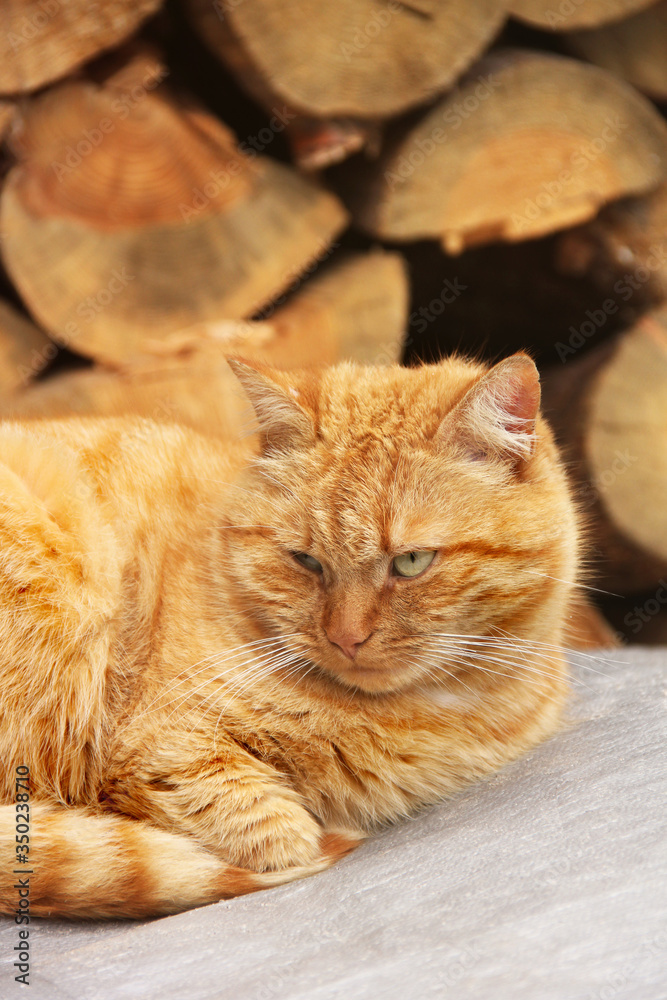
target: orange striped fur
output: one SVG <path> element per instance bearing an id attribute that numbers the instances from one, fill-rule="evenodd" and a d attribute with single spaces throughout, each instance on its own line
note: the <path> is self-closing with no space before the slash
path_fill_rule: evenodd
<path id="1" fill-rule="evenodd" d="M 258 416 L 259 443 L 222 444 L 181 428 L 131 418 L 0 425 L 0 759 L 4 762 L 0 787 L 0 910 L 13 913 L 14 793 L 15 766 L 29 766 L 31 775 L 31 913 L 77 917 L 144 916 L 177 911 L 321 871 L 370 833 L 495 770 L 555 731 L 567 688 L 561 633 L 577 570 L 577 519 L 550 431 L 538 413 L 539 385 L 533 363 L 519 354 L 490 369 L 456 358 L 416 369 L 341 366 L 291 374 L 231 361 Z M 396 575 L 395 556 L 435 551 L 432 563 L 415 578 Z"/>

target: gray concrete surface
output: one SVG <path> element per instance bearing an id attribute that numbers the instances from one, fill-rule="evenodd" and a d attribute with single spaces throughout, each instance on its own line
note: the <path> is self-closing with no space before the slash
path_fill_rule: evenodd
<path id="1" fill-rule="evenodd" d="M 26 995 L 41 1000 L 129 998 L 269 1000 L 426 1000 L 446 997 L 479 1000 L 665 1000 L 667 996 L 667 854 L 666 735 L 667 651 L 627 648 L 593 663 L 594 671 L 575 663 L 576 686 L 567 725 L 557 737 L 500 773 L 425 814 L 379 836 L 331 870 L 309 880 L 169 918 L 141 923 L 70 925 L 60 922 L 33 922 L 30 990 L 13 982 L 12 953 L 17 928 L 6 919 L 0 925 L 0 998 Z"/>

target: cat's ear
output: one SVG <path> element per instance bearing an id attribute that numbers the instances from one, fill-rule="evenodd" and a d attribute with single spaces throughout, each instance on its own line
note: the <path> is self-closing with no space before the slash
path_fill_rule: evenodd
<path id="1" fill-rule="evenodd" d="M 312 419 L 299 403 L 301 394 L 297 388 L 289 384 L 289 375 L 261 364 L 252 363 L 237 357 L 227 358 L 228 363 L 244 389 L 252 405 L 259 424 L 262 453 L 266 455 L 310 447 L 314 441 L 314 428 Z"/>
<path id="2" fill-rule="evenodd" d="M 475 459 L 496 458 L 510 462 L 516 467 L 531 457 L 535 444 L 535 426 L 540 404 L 540 389 L 539 376 L 535 364 L 526 354 L 518 353 L 497 364 L 476 382 L 443 421 L 438 432 L 440 441 L 457 442 Z"/>

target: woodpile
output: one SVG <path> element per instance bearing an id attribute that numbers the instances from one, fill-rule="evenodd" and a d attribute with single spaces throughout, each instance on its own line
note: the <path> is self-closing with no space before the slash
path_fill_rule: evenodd
<path id="1" fill-rule="evenodd" d="M 249 410 L 225 360 L 232 353 L 286 367 L 325 364 L 347 357 L 370 363 L 429 361 L 452 349 L 492 359 L 523 347 L 532 350 L 544 373 L 545 404 L 567 456 L 575 490 L 590 527 L 588 586 L 613 593 L 603 608 L 626 639 L 662 635 L 657 614 L 637 630 L 633 627 L 667 579 L 667 131 L 661 103 L 667 102 L 667 0 L 226 0 L 99 0 L 5 0 L 0 15 L 0 409 L 3 418 L 131 413 L 190 425 L 209 435 L 237 436 Z M 613 631 L 583 605 L 572 613 L 572 642 L 611 642 Z"/>
<path id="2" fill-rule="evenodd" d="M 119 362 L 136 350 L 140 338 L 162 336 L 198 321 L 250 316 L 284 291 L 291 279 L 327 249 L 346 223 L 346 214 L 337 199 L 309 180 L 266 158 L 250 158 L 238 150 L 230 130 L 200 108 L 176 101 L 160 83 L 166 71 L 157 61 L 141 53 L 100 81 L 66 82 L 39 95 L 16 118 L 10 146 L 17 161 L 6 178 L 0 211 L 5 266 L 30 311 L 58 341 L 98 361 Z M 57 269 L 49 266 L 54 254 L 60 262 Z"/>

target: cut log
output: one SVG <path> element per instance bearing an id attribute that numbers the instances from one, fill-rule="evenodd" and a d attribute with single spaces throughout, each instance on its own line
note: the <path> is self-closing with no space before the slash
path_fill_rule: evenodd
<path id="1" fill-rule="evenodd" d="M 591 219 L 605 202 L 655 188 L 667 174 L 667 126 L 650 102 L 623 82 L 601 70 L 563 57 L 523 51 L 506 51 L 483 60 L 457 91 L 440 102 L 419 122 L 391 140 L 377 163 L 369 164 L 363 177 L 345 165 L 338 170 L 340 188 L 357 223 L 370 234 L 399 242 L 438 237 L 448 253 L 457 253 L 470 246 L 499 240 L 516 241 L 540 236 Z"/>
<path id="2" fill-rule="evenodd" d="M 347 224 L 346 213 L 336 198 L 282 164 L 240 152 L 229 130 L 209 114 L 178 102 L 159 84 L 163 67 L 140 56 L 99 85 L 90 81 L 64 83 L 29 102 L 11 143 L 20 163 L 9 173 L 2 196 L 3 261 L 30 312 L 58 342 L 103 363 L 119 363 L 135 354 L 142 338 L 163 336 L 198 322 L 248 317 L 269 303 L 312 261 L 326 256 L 335 235 Z"/>
<path id="3" fill-rule="evenodd" d="M 161 6 L 162 0 L 102 0 L 94 4 L 86 0 L 3 0 L 0 10 L 0 93 L 7 94 L 31 91 L 64 76 L 93 57 L 127 39 L 142 22 Z"/>
<path id="4" fill-rule="evenodd" d="M 405 262 L 400 254 L 374 251 L 366 254 L 355 254 L 328 269 L 324 274 L 307 283 L 299 293 L 273 315 L 267 310 L 262 315 L 269 317 L 278 335 L 266 349 L 271 363 L 279 367 L 296 367 L 313 364 L 313 337 L 317 341 L 319 355 L 316 363 L 325 364 L 348 358 L 367 364 L 392 363 L 400 359 L 408 312 L 409 292 Z"/>
<path id="5" fill-rule="evenodd" d="M 247 424 L 248 406 L 225 360 L 232 353 L 286 367 L 333 363 L 344 358 L 373 363 L 387 363 L 399 360 L 407 309 L 408 290 L 404 264 L 399 254 L 377 252 L 354 255 L 315 279 L 264 322 L 200 324 L 158 340 L 143 342 L 144 352 L 118 371 L 98 368 L 53 376 L 0 404 L 0 416 L 26 418 L 134 414 L 166 422 L 180 422 L 207 434 L 235 439 Z"/>
<path id="6" fill-rule="evenodd" d="M 0 394 L 3 398 L 28 385 L 53 359 L 58 353 L 57 347 L 44 333 L 7 301 L 0 300 Z"/>
<path id="7" fill-rule="evenodd" d="M 601 586 L 622 595 L 655 586 L 667 572 L 667 352 L 667 310 L 663 308 L 641 318 L 632 329 L 613 341 L 545 376 L 544 385 L 545 412 L 557 433 L 576 484 L 577 493 L 590 519 L 592 542 L 592 567 L 598 572 Z"/>
<path id="8" fill-rule="evenodd" d="M 595 29 L 569 33 L 565 37 L 566 44 L 574 53 L 623 78 L 654 99 L 660 101 L 667 101 L 667 0 L 662 0 L 628 19 Z"/>
<path id="9" fill-rule="evenodd" d="M 399 253 L 374 250 L 367 253 L 350 253 L 301 286 L 302 277 L 296 280 L 291 291 L 298 289 L 295 294 L 286 294 L 258 315 L 256 323 L 199 324 L 176 333 L 160 341 L 144 341 L 143 351 L 158 357 L 181 356 L 186 359 L 191 352 L 214 346 L 229 354 L 239 353 L 285 369 L 333 364 L 344 359 L 375 365 L 395 363 L 401 359 L 410 292 L 405 261 Z M 231 335 L 235 340 L 231 346 L 226 342 Z"/>
<path id="10" fill-rule="evenodd" d="M 657 0 L 510 0 L 507 12 L 536 28 L 548 29 L 556 31 L 567 31 L 582 28 L 590 28 L 626 18 L 652 5 Z"/>
<path id="11" fill-rule="evenodd" d="M 192 16 L 205 42 L 222 58 L 248 90 L 267 107 L 284 103 L 305 115 L 325 118 L 343 116 L 364 119 L 386 118 L 428 100 L 449 87 L 489 44 L 506 17 L 504 0 L 413 0 L 409 2 L 366 0 L 338 0 L 326 4 L 318 0 L 223 0 L 188 0 Z"/>
<path id="12" fill-rule="evenodd" d="M 621 308 L 624 304 L 636 313 L 658 305 L 667 299 L 667 185 L 661 185 L 656 191 L 642 197 L 625 199 L 605 207 L 595 219 L 560 235 L 556 255 L 556 266 L 561 273 L 576 276 L 588 275 L 607 296 L 611 296 Z"/>

